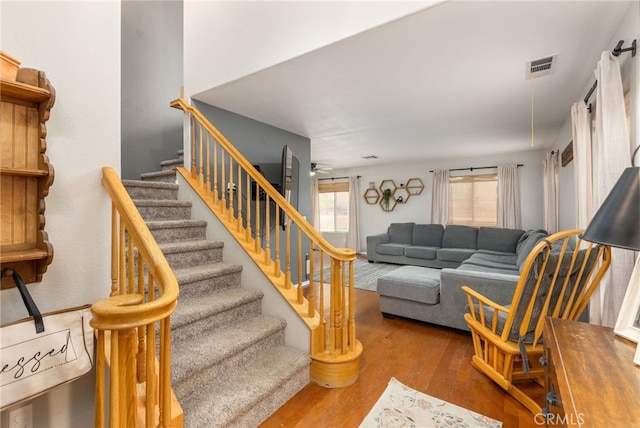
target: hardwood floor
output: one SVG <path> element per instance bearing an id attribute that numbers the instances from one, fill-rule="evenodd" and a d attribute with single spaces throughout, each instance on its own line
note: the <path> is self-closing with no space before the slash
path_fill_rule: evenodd
<path id="1" fill-rule="evenodd" d="M 358 427 L 385 389 L 391 377 L 414 389 L 501 421 L 504 428 L 519 428 L 540 427 L 540 421 L 536 424 L 531 413 L 488 378 L 472 367 L 470 362 L 473 352 L 470 334 L 456 330 L 402 318 L 384 319 L 379 311 L 377 292 L 356 289 L 356 314 L 357 338 L 362 342 L 364 349 L 359 380 L 353 385 L 338 389 L 329 389 L 313 384 L 308 385 L 262 424 L 261 428 L 282 427 L 345 427 Z M 528 388 L 536 392 L 536 396 L 542 403 L 543 389 L 533 384 Z M 427 428 L 430 424 L 426 423 L 418 428 Z"/>

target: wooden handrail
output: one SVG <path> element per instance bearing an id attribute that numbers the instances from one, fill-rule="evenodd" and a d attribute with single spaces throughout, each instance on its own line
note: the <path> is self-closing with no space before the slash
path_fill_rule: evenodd
<path id="1" fill-rule="evenodd" d="M 330 256 L 337 259 L 346 261 L 355 259 L 355 251 L 351 249 L 340 249 L 333 246 L 314 228 L 304 218 L 271 184 L 226 138 L 223 134 L 221 134 L 199 110 L 193 106 L 186 103 L 184 99 L 180 98 L 171 102 L 169 106 L 180 109 L 189 114 L 205 127 L 208 131 L 245 171 L 249 174 L 280 208 L 284 210 L 304 232 L 319 248 Z"/>
<path id="2" fill-rule="evenodd" d="M 176 308 L 179 291 L 178 283 L 169 265 L 115 171 L 109 167 L 104 167 L 102 182 L 112 201 L 111 289 L 109 297 L 99 301 L 93 305 L 91 325 L 95 329 L 97 339 L 96 362 L 96 400 L 95 427 L 105 427 L 107 412 L 110 427 L 131 426 L 162 427 L 181 426 L 181 410 L 172 395 L 170 368 L 170 316 Z M 109 391 L 105 389 L 109 377 Z"/>
<path id="3" fill-rule="evenodd" d="M 184 111 L 190 125 L 190 155 L 187 159 L 191 169 L 177 168 L 178 172 L 238 241 L 311 330 L 311 379 L 316 383 L 332 387 L 349 385 L 357 380 L 362 346 L 356 337 L 353 265 L 356 255 L 354 250 L 336 248 L 329 243 L 214 126 L 198 109 L 180 98 L 171 102 L 170 106 Z M 309 242 L 308 254 L 318 253 L 320 262 L 318 267 L 311 256 L 308 285 L 302 282 L 304 238 Z M 325 311 L 325 283 L 328 283 L 329 312 Z M 329 261 L 329 274 L 326 278 L 323 272 L 325 256 Z M 281 233 L 280 212 L 286 216 L 285 231 Z M 292 278 L 292 265 L 297 268 L 297 278 Z M 320 274 L 320 282 L 313 279 L 316 272 Z M 271 202 L 275 207 L 273 217 L 271 211 Z M 285 253 L 281 255 L 281 244 Z M 298 248 L 295 253 L 291 246 Z"/>

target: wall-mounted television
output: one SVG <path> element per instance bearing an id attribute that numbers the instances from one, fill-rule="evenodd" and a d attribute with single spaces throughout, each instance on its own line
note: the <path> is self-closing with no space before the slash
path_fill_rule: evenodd
<path id="1" fill-rule="evenodd" d="M 289 146 L 284 145 L 282 155 L 281 174 L 280 191 L 283 197 L 297 210 L 298 208 L 300 169 L 299 161 Z M 280 220 L 283 230 L 286 229 L 287 218 L 283 210 L 281 212 L 281 216 Z"/>

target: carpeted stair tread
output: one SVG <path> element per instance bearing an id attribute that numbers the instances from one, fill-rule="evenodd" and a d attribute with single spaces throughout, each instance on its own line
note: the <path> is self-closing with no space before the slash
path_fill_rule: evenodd
<path id="1" fill-rule="evenodd" d="M 134 204 L 138 207 L 190 207 L 192 206 L 191 202 L 187 201 L 176 200 L 162 199 L 133 199 Z"/>
<path id="2" fill-rule="evenodd" d="M 222 261 L 223 253 L 223 241 L 197 240 L 190 240 L 186 241 L 162 242 L 158 244 L 172 270 L 180 269 L 198 265 L 216 263 Z"/>
<path id="3" fill-rule="evenodd" d="M 145 181 L 158 181 L 171 182 L 175 182 L 176 178 L 176 174 L 175 170 L 162 170 L 160 171 L 150 172 L 141 174 L 141 179 Z"/>
<path id="4" fill-rule="evenodd" d="M 182 220 L 191 219 L 191 213 L 192 203 L 188 201 L 183 201 L 175 199 L 153 199 L 147 198 L 145 199 L 133 199 L 133 201 L 145 221 L 163 220 Z"/>
<path id="5" fill-rule="evenodd" d="M 127 192 L 133 200 L 145 200 L 153 199 L 158 200 L 162 199 L 167 200 L 177 200 L 178 190 L 179 186 L 175 183 L 171 183 L 155 181 L 127 180 L 122 180 Z"/>
<path id="6" fill-rule="evenodd" d="M 178 269 L 174 270 L 174 274 L 180 285 L 182 285 L 211 278 L 215 278 L 233 273 L 237 273 L 242 271 L 242 265 L 226 263 L 222 262 L 208 264 Z"/>
<path id="7" fill-rule="evenodd" d="M 206 232 L 207 222 L 203 220 L 182 219 L 176 220 L 150 220 L 146 221 L 147 226 L 158 243 L 169 242 L 179 242 L 195 240 L 201 240 L 206 238 Z"/>
<path id="8" fill-rule="evenodd" d="M 178 309 L 172 315 L 171 320 L 172 328 L 177 329 L 195 321 L 210 317 L 215 315 L 260 299 L 263 295 L 262 291 L 241 287 L 230 289 L 225 289 L 197 299 L 188 299 L 188 302 L 179 298 L 178 305 Z M 175 335 L 175 339 L 179 341 L 180 339 L 179 335 Z"/>
<path id="9" fill-rule="evenodd" d="M 163 161 L 160 163 L 161 167 L 162 170 L 166 170 L 171 169 L 177 167 L 184 166 L 184 159 L 179 158 L 177 159 L 172 159 Z"/>
<path id="10" fill-rule="evenodd" d="M 207 222 L 203 220 L 180 219 L 182 220 L 150 220 L 146 222 L 151 233 L 158 243 L 192 241 L 205 239 L 207 236 Z"/>
<path id="11" fill-rule="evenodd" d="M 179 185 L 175 183 L 158 182 L 137 180 L 122 179 L 121 181 L 125 187 L 134 187 L 153 188 L 166 189 L 177 190 L 179 189 Z"/>
<path id="12" fill-rule="evenodd" d="M 201 250 L 212 249 L 218 249 L 223 247 L 224 243 L 221 241 L 199 240 L 192 241 L 186 241 L 162 243 L 158 244 L 163 254 L 167 255 L 184 252 Z"/>
<path id="13" fill-rule="evenodd" d="M 285 321 L 279 318 L 262 315 L 243 320 L 224 329 L 214 330 L 203 330 L 199 336 L 186 341 L 176 337 L 172 342 L 172 348 L 182 352 L 174 352 L 172 358 L 172 382 L 177 386 L 184 380 L 193 375 L 215 365 L 223 364 L 230 359 L 263 340 L 279 332 L 283 332 L 286 325 Z M 282 345 L 284 340 L 282 335 Z"/>
<path id="14" fill-rule="evenodd" d="M 282 346 L 276 347 L 250 362 L 225 376 L 212 379 L 210 386 L 211 394 L 195 394 L 180 400 L 185 414 L 185 427 L 216 427 L 257 426 L 269 415 L 279 408 L 282 403 L 272 403 L 271 397 L 290 382 L 292 378 L 304 371 L 308 371 L 309 357 L 296 350 Z M 292 397 L 300 388 L 299 384 L 294 391 L 289 391 Z M 306 379 L 296 383 L 305 385 Z M 239 418 L 243 422 L 236 422 Z M 252 413 L 257 415 L 251 418 Z"/>
<path id="15" fill-rule="evenodd" d="M 200 264 L 193 266 L 186 266 L 180 269 L 174 269 L 174 273 L 180 286 L 180 295 L 183 300 L 189 298 L 197 298 L 218 291 L 230 288 L 236 288 L 240 286 L 241 281 L 242 265 L 227 264 L 221 261 L 212 263 Z"/>
<path id="16" fill-rule="evenodd" d="M 185 219 L 181 220 L 152 220 L 145 222 L 150 230 L 163 229 L 169 229 L 185 227 L 206 227 L 208 223 L 204 220 L 200 220 Z"/>

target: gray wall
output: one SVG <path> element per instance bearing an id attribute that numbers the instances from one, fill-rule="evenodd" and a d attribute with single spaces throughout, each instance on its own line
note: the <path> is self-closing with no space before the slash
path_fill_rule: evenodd
<path id="1" fill-rule="evenodd" d="M 121 36 L 122 40 L 121 63 L 121 124 L 122 178 L 139 179 L 141 173 L 160 170 L 160 161 L 177 158 L 177 151 L 182 148 L 182 113 L 169 107 L 169 102 L 179 97 L 183 79 L 183 1 L 121 1 Z"/>

